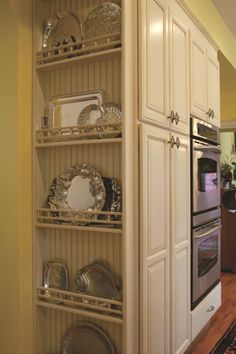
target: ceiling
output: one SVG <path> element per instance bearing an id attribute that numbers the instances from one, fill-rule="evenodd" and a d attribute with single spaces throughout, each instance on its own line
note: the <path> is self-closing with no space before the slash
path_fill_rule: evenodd
<path id="1" fill-rule="evenodd" d="M 236 40 L 236 18 L 235 20 L 236 14 L 236 1 L 234 0 L 212 0 L 213 3 L 221 16 L 228 27 L 230 31 L 231 31 L 235 38 Z"/>

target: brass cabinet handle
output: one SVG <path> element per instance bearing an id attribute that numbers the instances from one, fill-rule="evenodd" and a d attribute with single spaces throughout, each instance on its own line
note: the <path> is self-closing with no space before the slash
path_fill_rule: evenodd
<path id="1" fill-rule="evenodd" d="M 176 143 L 174 137 L 172 136 L 169 142 L 168 140 L 168 142 L 171 146 L 172 149 Z"/>
<path id="2" fill-rule="evenodd" d="M 181 144 L 180 141 L 180 140 L 177 136 L 176 140 L 175 144 L 176 144 L 177 149 L 179 149 Z"/>
<path id="3" fill-rule="evenodd" d="M 175 115 L 173 110 L 171 110 L 171 112 L 169 116 L 167 118 L 171 120 L 171 122 L 172 124 L 175 119 Z"/>
<path id="4" fill-rule="evenodd" d="M 179 116 L 177 112 L 175 114 L 175 120 L 177 126 L 179 122 Z"/>

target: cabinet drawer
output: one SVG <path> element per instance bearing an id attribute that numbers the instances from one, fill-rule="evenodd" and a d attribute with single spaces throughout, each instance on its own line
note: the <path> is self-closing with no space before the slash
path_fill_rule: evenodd
<path id="1" fill-rule="evenodd" d="M 192 342 L 195 338 L 207 323 L 219 307 L 220 307 L 221 303 L 221 283 L 219 283 L 206 297 L 191 313 L 192 333 Z"/>

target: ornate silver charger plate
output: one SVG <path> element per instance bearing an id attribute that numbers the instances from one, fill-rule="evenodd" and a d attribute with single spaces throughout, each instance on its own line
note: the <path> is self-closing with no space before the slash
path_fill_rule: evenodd
<path id="1" fill-rule="evenodd" d="M 117 354 L 114 346 L 108 335 L 98 326 L 89 322 L 81 321 L 71 326 L 64 334 L 62 340 L 62 354 Z"/>
<path id="2" fill-rule="evenodd" d="M 82 210 L 99 211 L 103 209 L 106 197 L 106 193 L 103 181 L 101 175 L 94 169 L 84 164 L 85 165 L 71 167 L 60 176 L 54 179 L 50 188 L 47 200 L 47 205 L 52 209 L 63 209 L 67 210 L 71 209 L 78 210 Z M 74 218 L 72 223 L 79 223 L 79 218 L 84 218 L 85 214 L 75 213 L 77 214 L 67 212 L 66 216 Z M 85 218 L 93 218 L 94 215 L 87 214 Z"/>
<path id="3" fill-rule="evenodd" d="M 86 293 L 90 295 L 106 298 L 120 300 L 121 298 L 120 287 L 120 283 L 118 279 L 113 275 L 108 264 L 102 260 L 96 259 L 90 264 L 84 267 L 84 268 L 77 272 L 74 278 L 74 282 L 76 287 L 76 291 Z"/>
<path id="4" fill-rule="evenodd" d="M 112 40 L 120 39 L 121 25 L 121 8 L 118 4 L 111 2 L 106 2 L 99 6 L 90 12 L 83 26 L 83 39 L 86 40 L 101 36 L 117 33 L 117 38 L 112 36 Z M 83 46 L 85 47 L 102 44 L 110 42 L 109 35 L 106 39 L 103 38 L 89 41 L 84 43 Z"/>
<path id="5" fill-rule="evenodd" d="M 53 261 L 50 261 L 45 264 L 43 270 L 43 284 L 44 288 L 45 288 L 45 294 L 48 295 L 49 300 L 50 298 L 50 291 L 47 291 L 46 289 L 54 289 L 61 290 L 65 291 L 68 290 L 68 285 L 69 281 L 68 276 L 68 271 L 66 266 L 64 262 L 57 260 Z M 61 302 L 60 300 L 56 301 L 57 300 L 53 300 L 53 302 Z"/>
<path id="6" fill-rule="evenodd" d="M 51 49 L 58 46 L 65 44 L 72 44 L 76 42 L 81 39 L 81 26 L 79 18 L 75 14 L 71 12 L 63 11 L 54 16 L 49 18 L 45 26 L 43 37 L 43 49 Z M 78 47 L 72 46 L 71 49 L 78 49 Z M 54 53 L 57 54 L 59 53 Z"/>

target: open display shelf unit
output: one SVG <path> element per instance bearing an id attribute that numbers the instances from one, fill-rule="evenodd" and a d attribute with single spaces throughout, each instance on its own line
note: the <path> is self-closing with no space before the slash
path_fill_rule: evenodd
<path id="1" fill-rule="evenodd" d="M 34 354 L 60 354 L 63 334 L 73 324 L 81 320 L 96 324 L 107 333 L 119 354 L 138 353 L 136 336 L 138 332 L 137 309 L 137 281 L 134 270 L 138 258 L 135 244 L 134 213 L 133 207 L 134 195 L 133 173 L 134 155 L 132 149 L 134 132 L 133 123 L 134 108 L 133 85 L 134 60 L 133 56 L 132 21 L 134 8 L 132 1 L 115 2 L 122 6 L 122 34 L 114 34 L 108 45 L 95 46 L 89 50 L 80 42 L 74 43 L 72 55 L 68 56 L 68 45 L 62 45 L 55 51 L 42 51 L 42 37 L 44 26 L 48 18 L 62 11 L 75 12 L 82 24 L 89 12 L 106 1 L 96 0 L 34 0 L 34 37 L 33 127 L 34 147 L 33 152 L 34 200 L 33 207 L 34 225 L 33 230 L 34 258 Z M 59 176 L 69 168 L 84 163 L 95 169 L 103 176 L 116 178 L 121 186 L 122 196 L 122 212 L 97 212 L 71 211 L 70 216 L 63 210 L 59 210 L 55 213 L 44 205 L 53 179 Z M 122 105 L 122 126 L 115 124 L 111 127 L 108 123 L 100 134 L 92 132 L 88 129 L 82 133 L 78 126 L 47 129 L 41 127 L 41 119 L 50 99 L 59 96 L 66 96 L 92 90 L 103 90 L 105 94 L 105 102 L 112 102 Z M 73 278 L 76 272 L 99 257 L 109 263 L 112 271 L 122 282 L 122 301 L 100 298 L 75 292 Z M 69 275 L 69 290 L 44 289 L 43 284 L 43 267 L 47 261 L 60 260 L 66 263 Z M 74 222 L 74 216 L 80 215 L 80 223 Z M 90 222 L 87 224 L 88 213 Z"/>

